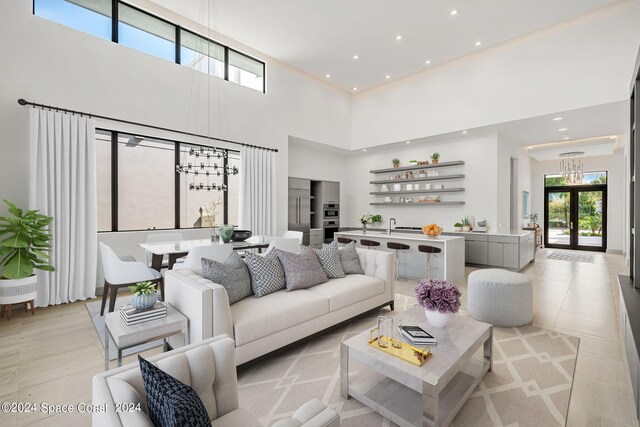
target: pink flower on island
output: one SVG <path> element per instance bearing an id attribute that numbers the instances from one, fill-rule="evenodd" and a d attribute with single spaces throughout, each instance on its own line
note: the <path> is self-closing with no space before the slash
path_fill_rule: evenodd
<path id="1" fill-rule="evenodd" d="M 416 291 L 416 297 L 419 305 L 429 310 L 438 311 L 442 313 L 455 313 L 459 310 L 461 293 L 457 286 L 453 284 L 449 284 L 445 281 L 437 279 L 423 279 L 418 284 Z"/>

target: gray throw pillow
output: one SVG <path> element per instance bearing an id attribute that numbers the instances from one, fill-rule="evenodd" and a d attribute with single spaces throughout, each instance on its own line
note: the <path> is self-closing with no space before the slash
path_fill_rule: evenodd
<path id="1" fill-rule="evenodd" d="M 338 250 L 338 253 L 343 270 L 346 275 L 351 274 L 364 274 L 364 271 L 361 265 L 358 254 L 356 248 L 355 242 L 351 242 L 343 247 L 338 247 L 335 239 L 331 244 L 323 246 L 325 247 L 335 246 Z"/>
<path id="2" fill-rule="evenodd" d="M 285 288 L 286 287 L 285 274 L 283 267 L 276 253 L 272 250 L 264 256 L 248 252 L 245 253 L 245 260 L 251 276 L 251 285 L 254 295 L 258 298 Z"/>
<path id="3" fill-rule="evenodd" d="M 323 249 L 313 249 L 318 258 L 323 269 L 328 278 L 342 278 L 346 277 L 338 253 L 338 248 L 332 245 L 323 246 Z M 308 248 L 307 246 L 302 248 Z"/>
<path id="4" fill-rule="evenodd" d="M 223 263 L 204 258 L 202 260 L 202 272 L 204 277 L 224 287 L 227 292 L 230 305 L 252 294 L 251 285 L 251 280 L 248 268 L 239 255 L 234 250 Z"/>
<path id="5" fill-rule="evenodd" d="M 278 257 L 281 262 L 285 272 L 286 286 L 287 291 L 307 288 L 319 284 L 329 281 L 314 251 L 305 250 L 298 254 L 291 253 L 276 249 L 275 251 Z"/>

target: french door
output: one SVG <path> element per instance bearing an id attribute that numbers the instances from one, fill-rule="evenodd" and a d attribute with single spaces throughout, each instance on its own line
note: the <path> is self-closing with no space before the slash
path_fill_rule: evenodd
<path id="1" fill-rule="evenodd" d="M 607 185 L 581 185 L 577 186 L 545 187 L 545 204 L 544 208 L 545 220 L 544 225 L 545 247 L 597 251 L 606 251 L 607 209 Z"/>

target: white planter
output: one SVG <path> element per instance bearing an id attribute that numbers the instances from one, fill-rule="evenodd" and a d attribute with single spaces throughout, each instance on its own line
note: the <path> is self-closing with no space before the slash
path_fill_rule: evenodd
<path id="1" fill-rule="evenodd" d="M 463 231 L 463 227 L 454 227 L 454 229 L 456 232 L 460 232 Z"/>
<path id="2" fill-rule="evenodd" d="M 32 276 L 20 279 L 0 279 L 0 305 L 4 305 L 15 304 L 27 301 L 35 300 L 37 296 L 37 275 L 32 275 Z"/>
<path id="3" fill-rule="evenodd" d="M 152 308 L 157 301 L 157 297 L 156 293 L 145 295 L 132 295 L 131 300 L 131 305 L 137 310 L 146 310 Z"/>
<path id="4" fill-rule="evenodd" d="M 450 319 L 451 313 L 442 313 L 438 311 L 429 310 L 425 308 L 424 310 L 428 323 L 437 328 L 442 328 L 446 327 Z"/>
<path id="5" fill-rule="evenodd" d="M 463 226 L 462 231 L 467 232 L 471 231 L 471 227 L 469 226 Z"/>

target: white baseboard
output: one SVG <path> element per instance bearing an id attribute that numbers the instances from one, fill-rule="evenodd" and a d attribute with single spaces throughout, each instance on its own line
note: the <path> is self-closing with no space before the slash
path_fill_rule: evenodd
<path id="1" fill-rule="evenodd" d="M 623 254 L 623 251 L 620 249 L 608 249 L 607 248 L 606 253 L 615 254 Z"/>

